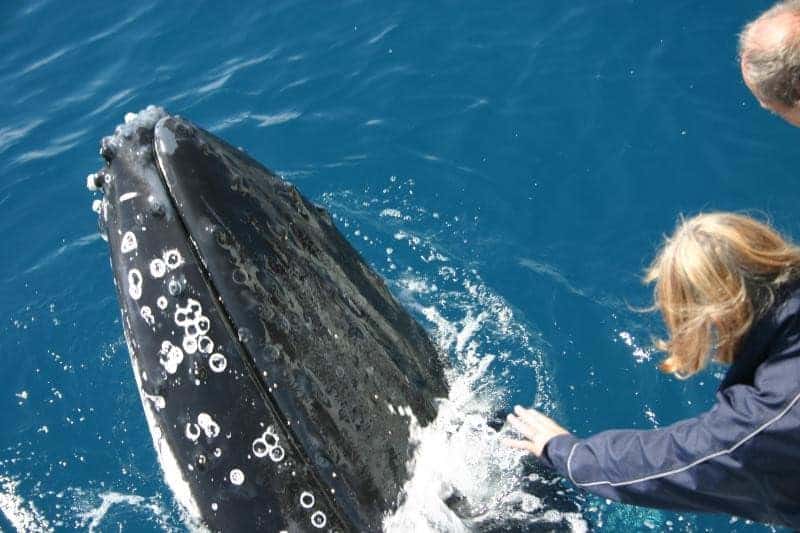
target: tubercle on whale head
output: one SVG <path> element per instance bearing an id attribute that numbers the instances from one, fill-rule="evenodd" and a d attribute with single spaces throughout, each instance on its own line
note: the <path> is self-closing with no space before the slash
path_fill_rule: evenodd
<path id="1" fill-rule="evenodd" d="M 153 144 L 155 123 L 169 115 L 163 108 L 151 105 L 138 113 L 129 113 L 125 115 L 124 122 L 116 127 L 113 135 L 104 137 L 100 143 L 100 154 L 105 162 L 104 167 L 86 176 L 86 187 L 92 192 L 98 192 L 101 196 L 93 199 L 92 208 L 99 216 L 100 234 L 107 239 L 109 210 L 114 210 L 121 204 L 139 197 L 144 198 L 147 208 L 142 210 L 141 220 L 146 214 L 155 218 L 174 216 L 174 210 L 170 209 L 170 203 L 155 165 Z M 120 176 L 124 176 L 125 184 L 114 183 Z"/>

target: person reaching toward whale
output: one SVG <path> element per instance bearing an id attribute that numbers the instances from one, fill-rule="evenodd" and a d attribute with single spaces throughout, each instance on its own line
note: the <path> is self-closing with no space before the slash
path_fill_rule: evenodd
<path id="1" fill-rule="evenodd" d="M 777 525 L 800 528 L 800 330 L 800 249 L 766 224 L 740 214 L 717 212 L 682 220 L 673 235 L 667 239 L 644 278 L 654 284 L 655 307 L 661 312 L 669 337 L 656 345 L 668 354 L 660 369 L 684 379 L 696 374 L 713 360 L 730 366 L 716 393 L 716 403 L 709 411 L 660 429 L 648 430 L 610 430 L 583 439 L 574 436 L 544 414 L 517 406 L 507 420 L 525 438 L 506 441 L 508 445 L 529 451 L 576 486 L 612 500 L 644 506 L 685 511 L 727 513 Z"/>
<path id="2" fill-rule="evenodd" d="M 671 338 L 659 345 L 669 353 L 661 368 L 684 378 L 700 371 L 711 359 L 731 365 L 718 390 L 716 405 L 706 413 L 662 429 L 647 431 L 610 431 L 580 440 L 542 413 L 518 406 L 508 420 L 525 438 L 506 441 L 510 446 L 525 449 L 581 488 L 626 503 L 670 509 L 727 513 L 800 529 L 800 468 L 797 461 L 800 448 L 800 297 L 799 250 L 766 225 L 740 215 L 714 213 L 683 222 L 652 265 L 645 279 L 656 283 L 655 300 L 664 317 Z M 739 37 L 739 62 L 743 81 L 763 108 L 800 128 L 800 0 L 781 0 L 745 26 Z"/>

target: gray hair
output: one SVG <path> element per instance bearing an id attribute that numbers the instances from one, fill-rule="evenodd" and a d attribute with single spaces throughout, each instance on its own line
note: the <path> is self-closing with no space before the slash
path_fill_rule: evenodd
<path id="1" fill-rule="evenodd" d="M 746 25 L 739 37 L 739 57 L 750 84 L 758 98 L 768 103 L 776 103 L 792 107 L 800 101 L 800 0 L 783 0 Z M 790 32 L 788 37 L 775 46 L 765 47 L 753 39 L 754 28 L 761 22 L 786 14 L 796 16 L 798 20 L 797 29 Z"/>

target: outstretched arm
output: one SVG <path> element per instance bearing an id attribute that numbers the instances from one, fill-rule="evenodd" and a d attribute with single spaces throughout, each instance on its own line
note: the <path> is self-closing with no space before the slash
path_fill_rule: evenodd
<path id="1" fill-rule="evenodd" d="M 546 416 L 533 410 L 516 408 L 517 416 L 509 415 L 509 422 L 527 438 L 522 441 L 508 441 L 509 445 L 531 451 L 546 465 L 557 471 L 577 486 L 602 496 L 627 503 L 668 509 L 728 513 L 746 516 L 757 516 L 765 511 L 764 505 L 774 497 L 766 493 L 773 489 L 766 480 L 780 478 L 779 472 L 796 454 L 800 419 L 800 357 L 788 350 L 770 357 L 760 368 L 754 385 L 734 385 L 718 393 L 716 405 L 708 412 L 661 429 L 649 430 L 611 430 L 583 439 L 575 438 Z"/>

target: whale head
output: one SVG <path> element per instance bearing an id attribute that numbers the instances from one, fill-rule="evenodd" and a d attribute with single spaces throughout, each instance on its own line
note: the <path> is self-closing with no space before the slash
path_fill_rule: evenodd
<path id="1" fill-rule="evenodd" d="M 382 517 L 396 506 L 412 451 L 408 424 L 428 424 L 436 415 L 435 398 L 447 395 L 443 358 L 422 329 L 393 297 L 383 282 L 341 235 L 326 212 L 303 197 L 296 189 L 246 154 L 190 122 L 152 106 L 132 115 L 100 144 L 105 167 L 88 177 L 87 186 L 101 195 L 92 204 L 110 249 L 111 263 L 134 375 L 146 418 L 167 483 L 191 518 L 213 530 L 238 531 L 269 530 L 380 530 Z"/>

